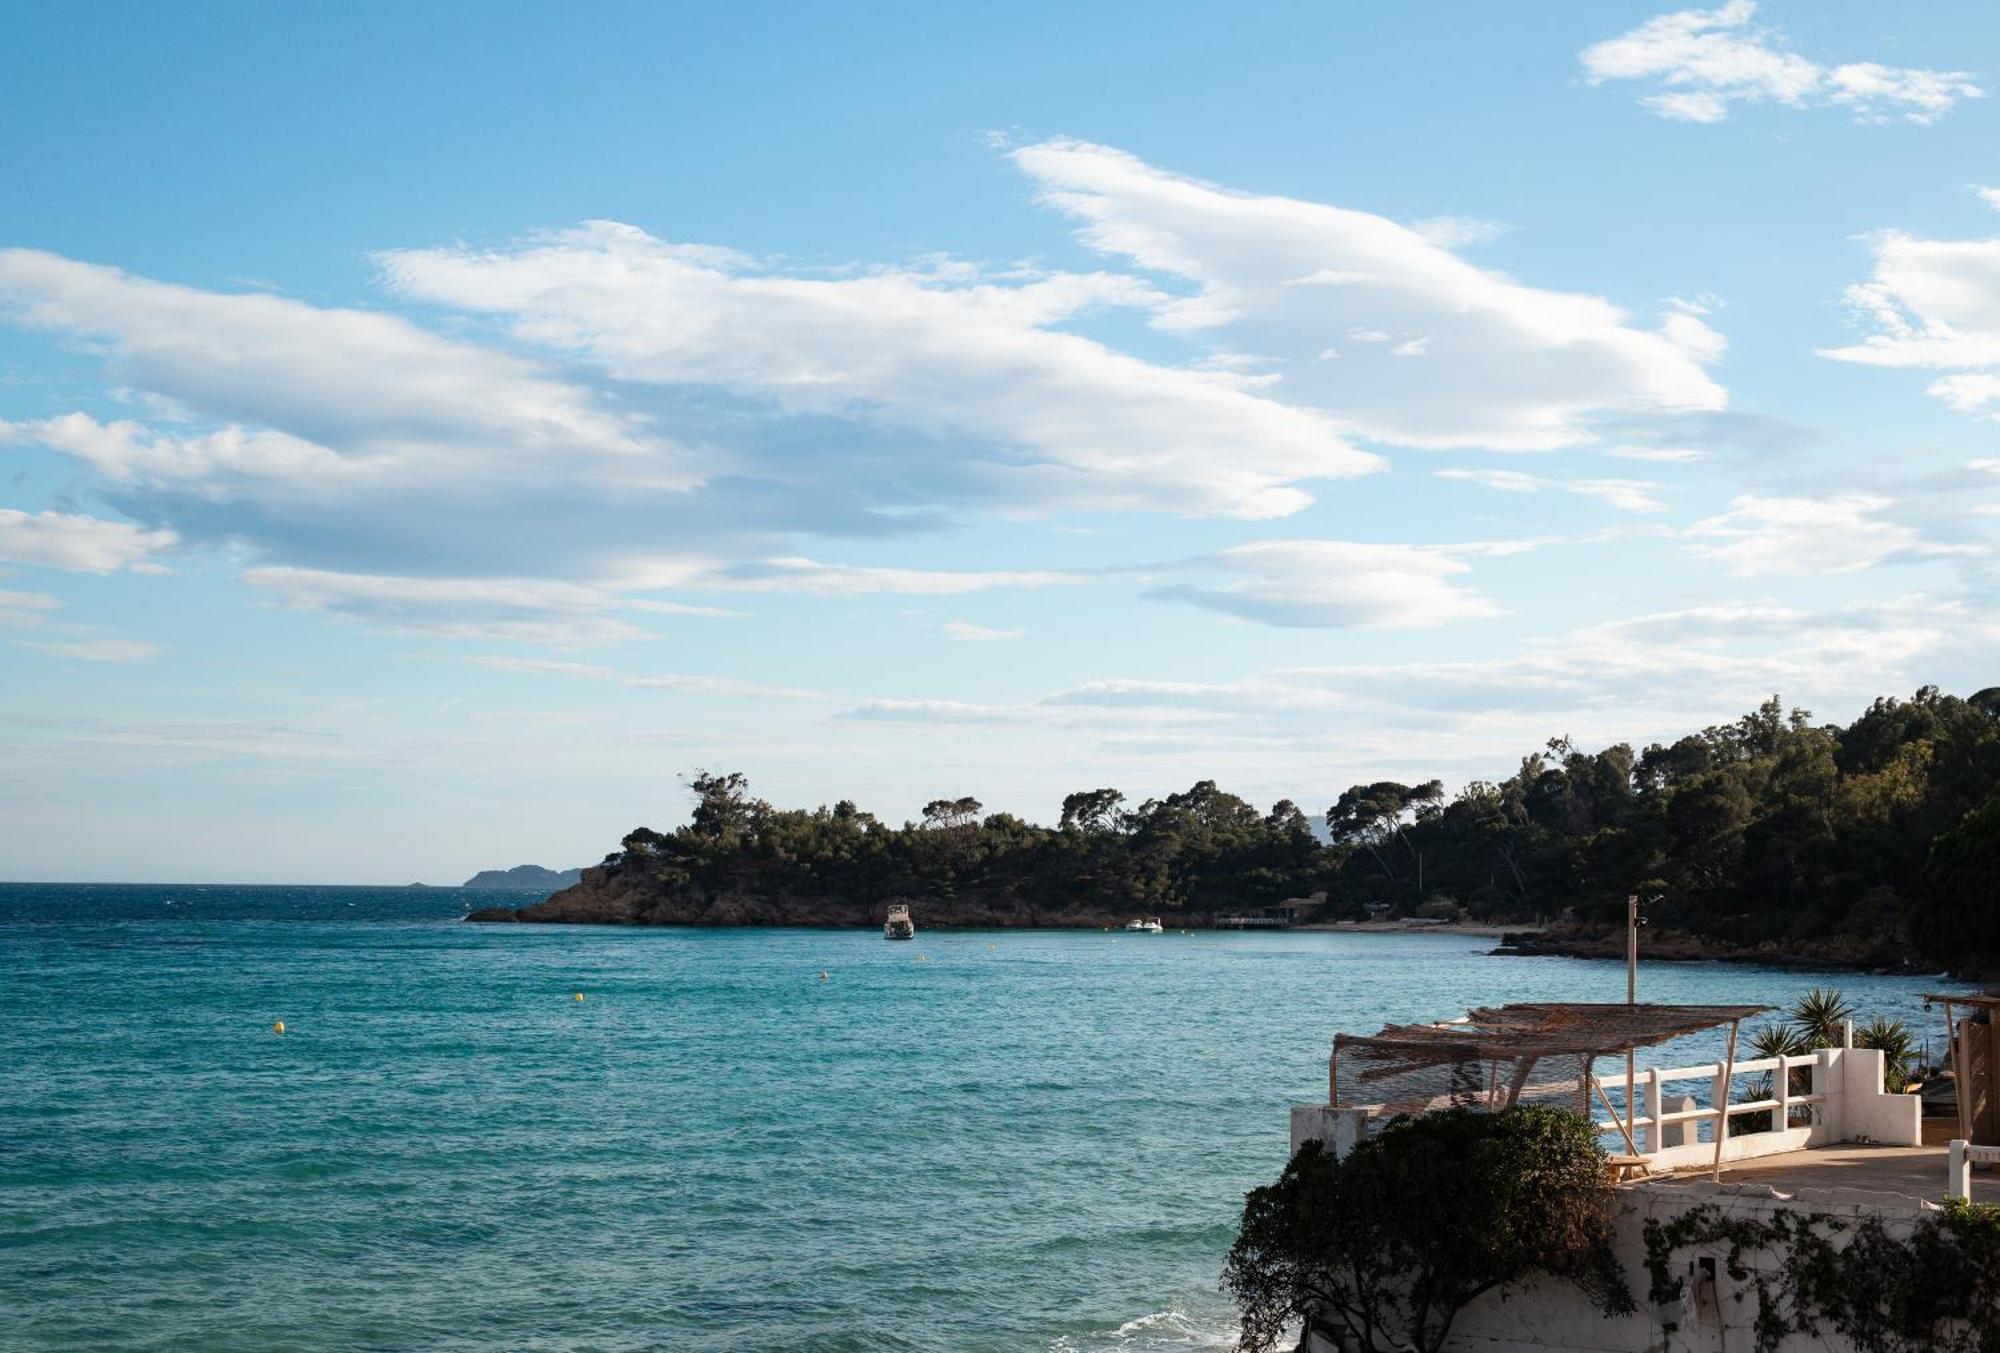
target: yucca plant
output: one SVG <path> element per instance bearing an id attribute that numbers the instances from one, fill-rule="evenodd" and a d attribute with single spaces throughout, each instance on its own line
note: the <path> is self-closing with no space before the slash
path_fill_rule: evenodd
<path id="1" fill-rule="evenodd" d="M 1754 1058 L 1760 1059 L 1800 1055 L 1810 1050 L 1799 1030 L 1782 1024 L 1772 1023 L 1752 1031 L 1750 1043 Z M 1732 1132 L 1756 1132 L 1769 1130 L 1772 1125 L 1770 1113 L 1739 1115 L 1732 1120 Z M 1774 1097 L 1774 1073 L 1764 1073 L 1751 1080 L 1750 1091 L 1752 1098 L 1763 1099 Z M 1808 1093 L 1810 1072 L 1804 1068 L 1790 1072 L 1792 1094 Z"/>
<path id="2" fill-rule="evenodd" d="M 1843 1024 L 1855 1015 L 1855 1007 L 1837 989 L 1816 987 L 1797 999 L 1788 1012 L 1792 1024 L 1804 1042 L 1803 1052 L 1840 1045 Z"/>
<path id="3" fill-rule="evenodd" d="M 1884 1054 L 1885 1088 L 1891 1093 L 1901 1093 L 1907 1086 L 1909 1069 L 1914 1055 L 1916 1035 L 1903 1020 L 1886 1018 L 1877 1014 L 1868 1024 L 1856 1030 L 1855 1040 L 1858 1047 L 1881 1050 Z"/>

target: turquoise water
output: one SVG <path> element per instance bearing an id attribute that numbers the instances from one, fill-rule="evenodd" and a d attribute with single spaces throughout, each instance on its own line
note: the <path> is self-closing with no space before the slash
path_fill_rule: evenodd
<path id="1" fill-rule="evenodd" d="M 1323 1097 L 1330 1035 L 1503 999 L 1623 999 L 1620 964 L 1486 957 L 1483 939 L 1393 935 L 924 932 L 912 945 L 857 931 L 720 931 L 464 926 L 456 916 L 492 897 L 445 890 L 0 886 L 0 1344 L 121 1348 L 783 1348 L 787 1350 L 1137 1350 L 1227 1346 L 1233 1321 L 1216 1281 L 1244 1191 L 1282 1167 L 1289 1103 Z M 1777 1001 L 1830 979 L 1874 1010 L 1921 1019 L 1920 981 L 1663 963 L 1643 971 L 1643 995 L 1658 1000 Z"/>

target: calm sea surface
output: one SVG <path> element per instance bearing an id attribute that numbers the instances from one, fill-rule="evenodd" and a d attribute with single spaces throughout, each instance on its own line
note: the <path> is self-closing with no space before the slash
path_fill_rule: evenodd
<path id="1" fill-rule="evenodd" d="M 708 1349 L 1136 1350 L 1226 1346 L 1233 1320 L 1216 1282 L 1244 1192 L 1282 1167 L 1289 1103 L 1323 1097 L 1330 1036 L 1502 999 L 1623 999 L 1620 964 L 1485 957 L 1489 941 L 1433 936 L 927 932 L 905 945 L 862 931 L 641 930 L 458 925 L 457 916 L 494 896 L 452 890 L 0 885 L 0 1343 L 11 1347 L 397 1349 L 471 1346 Z M 1641 971 L 1644 998 L 1778 1002 L 1829 979 L 1873 1010 L 1921 1020 L 1920 980 L 1657 964 Z"/>

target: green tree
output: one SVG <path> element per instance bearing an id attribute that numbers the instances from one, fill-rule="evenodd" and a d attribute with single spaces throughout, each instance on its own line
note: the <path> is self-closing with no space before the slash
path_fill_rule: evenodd
<path id="1" fill-rule="evenodd" d="M 1269 1353 L 1302 1322 L 1340 1332 L 1374 1353 L 1413 1348 L 1432 1353 L 1444 1346 L 1459 1312 L 1478 1296 L 1545 1275 L 1577 1285 L 1607 1316 L 1634 1309 L 1610 1244 L 1615 1194 L 1601 1150 L 1586 1119 L 1548 1106 L 1521 1106 L 1492 1115 L 1458 1108 L 1398 1119 L 1338 1161 L 1310 1142 L 1293 1158 L 1276 1184 L 1251 1191 L 1223 1277 L 1242 1315 L 1241 1347 L 1251 1353 Z"/>
<path id="2" fill-rule="evenodd" d="M 1934 840 L 1923 876 L 1923 894 L 1910 916 L 1911 936 L 1919 948 L 1935 959 L 1956 965 L 1975 959 L 2000 954 L 2000 791 L 1996 791 L 1976 810 Z"/>
<path id="3" fill-rule="evenodd" d="M 1090 791 L 1080 791 L 1066 796 L 1061 805 L 1060 829 L 1066 831 L 1102 832 L 1115 829 L 1119 824 L 1120 810 L 1125 800 L 1125 795 L 1116 789 L 1104 788 Z"/>

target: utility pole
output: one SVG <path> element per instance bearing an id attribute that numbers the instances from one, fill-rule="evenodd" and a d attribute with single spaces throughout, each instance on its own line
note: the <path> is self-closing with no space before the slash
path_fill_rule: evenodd
<path id="1" fill-rule="evenodd" d="M 1637 894 L 1628 896 L 1627 935 L 1627 1002 L 1628 1008 L 1636 1005 L 1636 974 L 1638 947 L 1639 900 Z M 1636 1070 L 1634 1050 L 1628 1048 L 1626 1059 L 1625 1114 L 1629 1128 L 1636 1123 L 1636 1111 L 1634 1103 Z M 1655 1151 L 1659 1150 L 1659 1143 L 1649 1140 L 1648 1148 Z M 1652 1111 L 1657 1115 L 1658 1107 L 1652 1105 Z"/>

